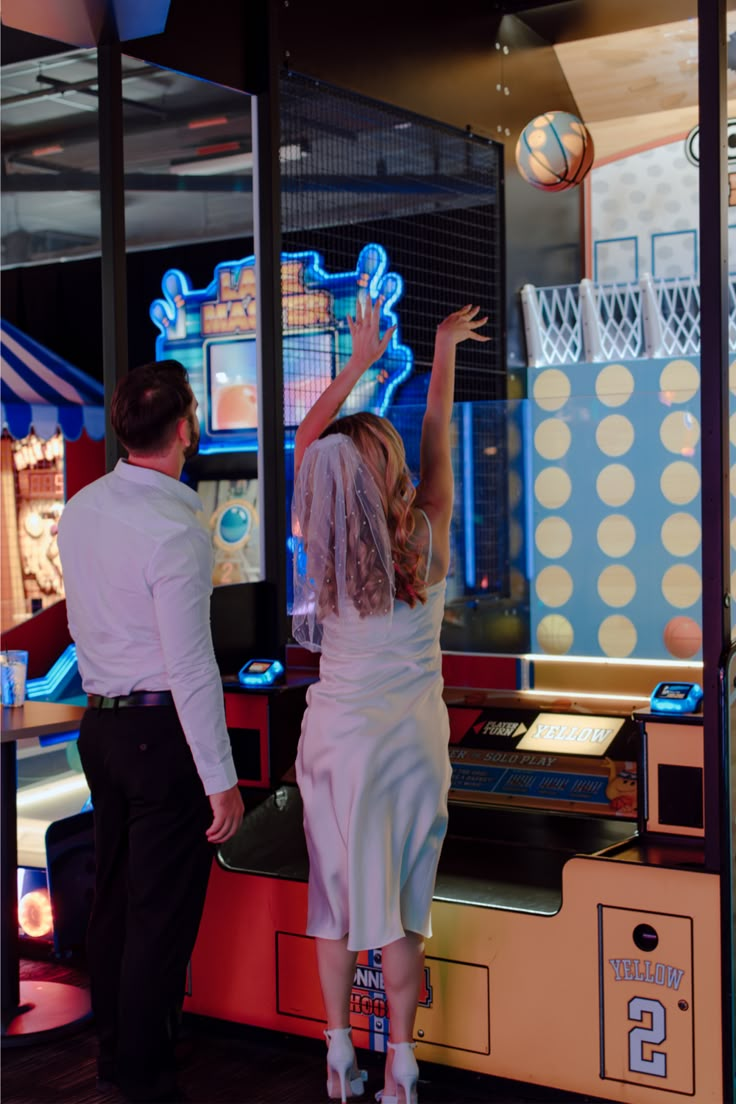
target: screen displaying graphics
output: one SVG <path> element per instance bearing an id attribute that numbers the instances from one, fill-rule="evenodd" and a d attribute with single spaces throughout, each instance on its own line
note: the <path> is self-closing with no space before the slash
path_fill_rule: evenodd
<path id="1" fill-rule="evenodd" d="M 257 316 L 255 256 L 217 265 L 212 282 L 205 289 L 192 289 L 188 277 L 178 269 L 167 270 L 162 281 L 163 298 L 153 301 L 149 314 L 160 332 L 156 342 L 156 359 L 175 359 L 184 364 L 199 405 L 201 454 L 257 450 L 258 404 L 256 325 Z M 368 244 L 360 251 L 354 271 L 328 274 L 318 252 L 283 253 L 281 267 L 284 392 L 284 423 L 288 439 L 319 394 L 343 367 L 352 349 L 347 317 L 354 316 L 358 297 L 382 298 L 381 330 L 399 322 L 395 309 L 404 289 L 400 275 L 389 271 L 387 254 L 379 244 Z M 383 356 L 363 377 L 345 405 L 345 413 L 367 409 L 385 415 L 397 387 L 411 375 L 413 358 L 409 347 L 400 344 L 396 330 Z"/>
<path id="2" fill-rule="evenodd" d="M 210 341 L 204 342 L 204 353 L 207 372 L 205 422 L 208 433 L 217 434 L 256 428 L 258 423 L 257 381 L 255 338 L 242 340 Z"/>

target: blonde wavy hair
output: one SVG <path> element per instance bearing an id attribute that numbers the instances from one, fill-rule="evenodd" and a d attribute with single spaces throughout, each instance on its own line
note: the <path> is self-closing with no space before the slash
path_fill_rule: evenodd
<path id="1" fill-rule="evenodd" d="M 426 603 L 426 584 L 420 573 L 424 558 L 410 545 L 415 526 L 412 508 L 416 493 L 406 462 L 405 448 L 400 435 L 388 420 L 368 412 L 362 412 L 340 418 L 330 424 L 321 434 L 321 438 L 336 434 L 343 434 L 351 439 L 374 480 L 380 496 L 388 527 L 395 578 L 395 597 L 413 608 L 417 602 Z M 375 567 L 369 560 L 364 560 L 363 578 L 356 579 L 353 597 L 356 608 L 361 609 L 361 595 L 372 595 L 365 605 L 373 605 L 378 598 L 372 584 L 371 569 Z M 355 556 L 356 562 L 362 558 Z"/>

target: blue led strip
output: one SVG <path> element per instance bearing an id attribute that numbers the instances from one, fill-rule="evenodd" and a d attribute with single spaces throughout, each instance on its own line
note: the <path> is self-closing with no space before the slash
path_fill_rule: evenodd
<path id="1" fill-rule="evenodd" d="M 26 680 L 26 697 L 30 700 L 44 700 L 52 698 L 75 670 L 77 665 L 77 656 L 75 644 L 70 644 L 43 677 Z"/>
<path id="2" fill-rule="evenodd" d="M 210 427 L 214 351 L 243 359 L 244 388 L 252 388 L 253 358 L 257 314 L 254 255 L 216 265 L 212 281 L 204 289 L 193 289 L 186 274 L 177 269 L 167 270 L 162 281 L 163 297 L 152 302 L 149 314 L 157 328 L 156 357 L 160 360 L 174 357 L 184 365 L 200 407 L 200 453 L 209 454 L 257 451 L 257 431 L 254 425 Z M 351 352 L 348 317 L 354 315 L 356 299 L 381 299 L 381 329 L 399 324 L 395 308 L 403 293 L 403 278 L 388 268 L 388 255 L 381 245 L 370 242 L 360 250 L 354 271 L 327 273 L 321 255 L 313 251 L 282 253 L 283 354 L 286 368 L 290 363 L 292 376 L 313 372 L 313 361 L 300 346 L 311 337 L 325 339 L 325 347 L 318 351 L 323 367 L 328 366 L 334 379 Z M 373 366 L 346 402 L 344 414 L 366 409 L 385 416 L 397 388 L 411 376 L 414 358 L 411 348 L 400 343 L 395 331 L 380 362 Z M 305 300 L 304 310 L 315 313 L 304 322 L 300 320 L 298 300 Z M 227 369 L 223 366 L 217 376 L 218 387 L 227 384 Z M 289 447 L 294 426 L 288 426 L 284 443 Z"/>
<path id="3" fill-rule="evenodd" d="M 44 735 L 38 736 L 39 746 L 44 747 L 52 746 L 57 744 L 75 742 L 79 736 L 79 730 L 74 731 Z"/>
<path id="4" fill-rule="evenodd" d="M 531 588 L 534 578 L 534 492 L 533 488 L 534 476 L 534 458 L 532 408 L 531 402 L 527 400 L 522 403 L 522 445 L 525 523 L 524 527 L 525 537 L 525 566 L 527 578 Z"/>
<path id="5" fill-rule="evenodd" d="M 475 525 L 474 479 L 472 404 L 464 401 L 461 406 L 463 453 L 462 459 L 463 477 L 463 506 L 465 553 L 465 573 L 466 589 L 475 590 L 476 580 Z"/>

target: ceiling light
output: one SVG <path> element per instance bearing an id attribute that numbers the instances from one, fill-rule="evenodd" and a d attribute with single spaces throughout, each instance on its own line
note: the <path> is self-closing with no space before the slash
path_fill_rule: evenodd
<path id="1" fill-rule="evenodd" d="M 299 161 L 306 154 L 300 143 L 281 145 L 279 152 L 280 162 L 288 162 Z"/>
<path id="2" fill-rule="evenodd" d="M 176 175 L 216 175 L 239 171 L 252 172 L 253 166 L 253 152 L 241 152 L 216 156 L 201 157 L 194 160 L 172 162 L 169 167 L 169 172 Z"/>
<path id="3" fill-rule="evenodd" d="M 188 129 L 202 129 L 227 124 L 228 120 L 227 116 L 222 115 L 214 117 L 190 121 L 187 125 Z"/>
<path id="4" fill-rule="evenodd" d="M 252 151 L 243 151 L 240 142 L 232 141 L 197 148 L 197 158 L 172 161 L 168 172 L 177 175 L 215 175 L 241 171 L 252 172 L 254 164 L 254 155 Z M 284 144 L 280 147 L 279 156 L 282 163 L 299 161 L 306 155 L 306 151 L 300 143 Z"/>

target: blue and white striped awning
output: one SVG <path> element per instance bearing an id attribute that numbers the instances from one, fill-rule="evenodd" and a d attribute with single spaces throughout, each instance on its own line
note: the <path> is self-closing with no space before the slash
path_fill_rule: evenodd
<path id="1" fill-rule="evenodd" d="M 59 428 L 67 440 L 77 440 L 84 428 L 90 438 L 101 439 L 104 435 L 104 390 L 102 385 L 5 321 L 0 320 L 0 397 L 2 405 L 2 423 L 14 438 L 23 438 L 33 430 L 37 436 L 48 440 Z"/>

